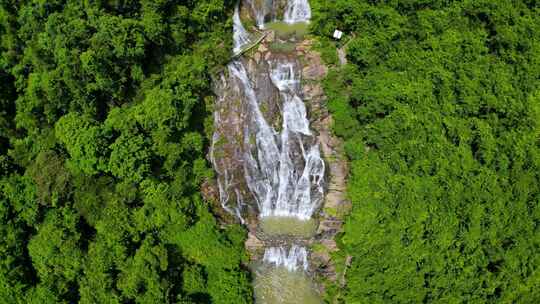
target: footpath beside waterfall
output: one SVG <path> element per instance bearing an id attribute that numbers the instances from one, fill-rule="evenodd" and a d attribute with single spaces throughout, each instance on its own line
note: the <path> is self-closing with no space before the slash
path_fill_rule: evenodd
<path id="1" fill-rule="evenodd" d="M 325 279 L 336 280 L 335 268 L 330 261 L 330 252 L 336 248 L 333 238 L 340 228 L 341 222 L 335 215 L 346 208 L 343 191 L 346 168 L 335 159 L 340 159 L 339 144 L 329 130 L 330 118 L 322 105 L 324 94 L 319 83 L 326 74 L 326 69 L 317 53 L 311 50 L 311 41 L 304 39 L 303 33 L 311 16 L 308 0 L 270 1 L 243 1 L 236 7 L 234 15 L 234 53 L 239 54 L 265 33 L 259 46 L 234 59 L 214 83 L 218 97 L 214 111 L 214 132 L 210 157 L 217 175 L 217 185 L 222 208 L 250 229 L 246 246 L 253 260 L 255 303 L 322 303 L 321 294 L 322 286 L 313 279 L 322 274 Z M 252 20 L 258 30 L 244 27 L 242 20 Z"/>

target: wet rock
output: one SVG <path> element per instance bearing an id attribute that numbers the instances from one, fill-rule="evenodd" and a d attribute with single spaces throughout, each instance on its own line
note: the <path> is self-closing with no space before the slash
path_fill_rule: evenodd
<path id="1" fill-rule="evenodd" d="M 304 79 L 311 80 L 322 80 L 325 76 L 327 74 L 327 70 L 326 66 L 322 65 L 308 65 L 310 66 L 306 66 L 303 70 L 303 75 Z M 309 58 L 307 60 L 309 63 Z"/>
<path id="2" fill-rule="evenodd" d="M 259 48 L 258 49 L 259 52 L 263 53 L 268 51 L 268 49 L 265 44 L 260 44 Z"/>
<path id="3" fill-rule="evenodd" d="M 269 67 L 268 60 L 252 67 L 250 71 L 248 71 L 252 77 L 253 84 L 257 99 L 260 104 L 261 111 L 266 120 L 271 124 L 280 120 L 280 108 L 282 100 L 278 90 L 273 84 L 268 71 Z"/>
<path id="4" fill-rule="evenodd" d="M 324 273 L 331 276 L 335 279 L 335 274 L 331 273 L 334 269 L 332 262 L 331 253 L 338 250 L 337 246 L 334 240 L 330 239 L 326 239 L 319 242 L 320 245 L 317 250 L 314 251 L 311 256 L 313 261 L 317 264 L 319 269 L 324 271 Z"/>
<path id="5" fill-rule="evenodd" d="M 253 124 L 253 113 L 244 89 L 237 78 L 227 72 L 220 75 L 219 81 L 215 81 L 214 90 L 218 97 L 215 106 L 214 122 L 215 132 L 213 136 L 210 158 L 217 173 L 217 182 L 219 190 L 220 203 L 224 209 L 242 219 L 244 223 L 257 219 L 259 211 L 254 197 L 247 184 L 245 176 L 245 162 L 246 154 L 250 152 L 255 141 L 256 128 Z M 278 90 L 272 83 L 268 71 L 268 64 L 264 62 L 257 63 L 257 58 L 242 59 L 249 81 L 252 85 L 263 116 L 271 124 L 279 120 L 281 98 Z"/>
<path id="6" fill-rule="evenodd" d="M 303 44 L 297 44 L 296 47 L 296 51 L 299 52 L 305 53 L 308 47 L 309 46 L 307 46 Z"/>
<path id="7" fill-rule="evenodd" d="M 285 8 L 287 5 L 288 0 L 274 0 L 273 3 L 273 8 L 274 20 L 281 18 L 283 16 L 285 9 Z"/>
<path id="8" fill-rule="evenodd" d="M 342 281 L 345 274 L 336 272 L 334 262 L 330 257 L 332 252 L 338 250 L 337 244 L 334 240 L 335 236 L 342 230 L 344 216 L 349 212 L 351 205 L 345 195 L 348 166 L 343 149 L 342 142 L 334 136 L 331 130 L 333 123 L 332 117 L 325 105 L 326 99 L 321 83 L 328 71 L 321 58 L 319 53 L 311 49 L 312 41 L 305 41 L 296 48 L 300 52 L 305 52 L 304 59 L 305 65 L 302 71 L 303 77 L 306 82 L 303 88 L 304 99 L 308 102 L 314 120 L 311 125 L 317 132 L 321 150 L 326 162 L 329 180 L 324 202 L 319 217 L 320 222 L 315 239 L 318 244 L 323 246 L 317 246 L 318 250 L 311 255 L 316 266 L 316 272 L 318 276 L 333 281 Z"/>
<path id="9" fill-rule="evenodd" d="M 301 43 L 302 45 L 310 48 L 311 51 L 311 46 L 312 46 L 314 42 L 313 40 L 308 39 L 306 40 L 305 40 Z"/>
<path id="10" fill-rule="evenodd" d="M 306 51 L 304 58 L 306 65 L 303 70 L 303 75 L 304 79 L 309 80 L 320 81 L 327 75 L 328 69 L 324 63 L 323 63 L 319 53 L 315 51 L 310 50 L 310 46 L 304 44 L 298 47 Z"/>
<path id="11" fill-rule="evenodd" d="M 338 251 L 338 248 L 336 243 L 335 240 L 331 239 L 328 239 L 321 241 L 321 244 L 325 247 L 326 247 L 328 251 L 333 252 Z"/>
<path id="12" fill-rule="evenodd" d="M 307 100 L 312 100 L 324 97 L 324 92 L 321 85 L 318 83 L 314 84 L 305 84 L 303 87 L 303 91 L 304 99 Z"/>
<path id="13" fill-rule="evenodd" d="M 280 19 L 283 15 L 284 9 L 287 4 L 287 0 L 262 1 L 260 0 L 244 0 L 241 6 L 243 14 L 248 15 L 247 17 L 251 20 L 262 22 L 269 22 L 273 20 Z"/>
<path id="14" fill-rule="evenodd" d="M 257 251 L 261 249 L 265 246 L 264 242 L 259 239 L 255 234 L 249 233 L 248 236 L 247 240 L 245 242 L 245 246 L 248 251 Z"/>
<path id="15" fill-rule="evenodd" d="M 214 182 L 209 180 L 206 180 L 202 183 L 201 188 L 201 194 L 205 201 L 218 201 L 219 199 L 219 191 L 218 193 L 217 187 Z"/>
<path id="16" fill-rule="evenodd" d="M 266 36 L 265 38 L 265 42 L 267 43 L 271 43 L 275 41 L 276 35 L 275 31 L 268 31 Z"/>

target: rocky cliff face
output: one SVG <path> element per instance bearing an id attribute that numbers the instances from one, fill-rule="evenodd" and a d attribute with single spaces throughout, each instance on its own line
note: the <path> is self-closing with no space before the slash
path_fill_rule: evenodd
<path id="1" fill-rule="evenodd" d="M 313 50 L 312 41 L 309 40 L 297 45 L 296 50 L 301 56 L 304 66 L 302 71 L 304 80 L 303 89 L 304 100 L 308 104 L 310 111 L 312 128 L 318 133 L 317 137 L 326 163 L 328 184 L 324 201 L 317 218 L 319 223 L 316 235 L 310 243 L 315 244 L 311 253 L 311 264 L 321 282 L 327 280 L 343 284 L 343 273 L 338 273 L 330 255 L 338 250 L 335 240 L 336 235 L 341 231 L 345 215 L 349 213 L 351 205 L 346 196 L 346 181 L 348 170 L 348 162 L 343 150 L 342 142 L 334 136 L 332 130 L 333 120 L 326 106 L 326 99 L 321 82 L 326 76 L 328 68 L 323 62 L 319 53 Z M 343 263 L 350 263 L 346 257 Z"/>
<path id="2" fill-rule="evenodd" d="M 256 224 L 256 218 L 260 211 L 256 201 L 246 182 L 246 153 L 256 154 L 257 143 L 255 138 L 260 127 L 254 123 L 256 119 L 255 114 L 249 103 L 241 84 L 235 76 L 225 71 L 215 83 L 215 91 L 218 98 L 214 111 L 214 126 L 215 130 L 210 157 L 218 176 L 219 191 L 223 207 L 228 211 L 236 215 L 248 224 Z M 290 62 L 296 67 L 292 70 L 304 73 L 308 81 L 322 71 L 308 68 L 302 69 L 301 61 L 305 53 L 305 45 L 300 45 L 298 49 L 288 53 L 270 51 L 270 46 L 274 41 L 275 37 L 271 32 L 262 42 L 259 47 L 241 59 L 252 87 L 261 112 L 268 124 L 278 133 L 282 128 L 283 99 L 278 89 L 272 81 L 269 72 L 277 64 L 281 62 Z M 299 144 L 292 144 L 290 153 L 294 165 L 300 173 L 305 165 L 302 157 L 293 157 L 303 152 L 304 147 L 299 140 Z M 297 93 L 311 99 L 321 96 L 322 92 L 320 86 L 314 88 L 312 85 Z M 316 137 L 304 136 L 302 140 L 304 145 L 309 146 L 316 142 Z"/>
<path id="3" fill-rule="evenodd" d="M 275 34 L 270 31 L 259 46 L 246 54 L 242 60 L 252 84 L 264 118 L 276 131 L 280 130 L 283 117 L 281 117 L 283 102 L 278 89 L 273 85 L 268 72 L 271 63 L 286 60 L 294 63 L 301 72 L 302 85 L 300 94 L 306 105 L 311 125 L 316 139 L 319 143 L 328 168 L 327 173 L 329 184 L 323 205 L 315 216 L 319 224 L 317 234 L 312 239 L 302 241 L 307 246 L 318 245 L 311 255 L 313 269 L 322 277 L 332 280 L 338 279 L 330 258 L 330 253 L 338 249 L 333 238 L 341 229 L 343 215 L 347 213 L 350 206 L 344 196 L 347 164 L 342 151 L 341 142 L 333 136 L 331 131 L 332 119 L 325 106 L 326 99 L 321 83 L 328 71 L 320 56 L 312 47 L 312 41 L 306 40 L 295 44 L 295 48 L 287 52 L 272 49 L 272 45 L 277 39 Z M 218 173 L 218 182 L 224 207 L 244 220 L 250 231 L 249 238 L 246 244 L 251 253 L 261 253 L 260 249 L 268 245 L 268 239 L 261 235 L 258 226 L 258 215 L 260 211 L 246 182 L 245 175 L 246 152 L 253 149 L 255 142 L 253 137 L 257 127 L 252 125 L 252 113 L 241 90 L 235 86 L 240 85 L 234 77 L 225 71 L 216 84 L 215 88 L 218 99 L 215 110 L 215 133 L 211 156 L 215 168 Z M 272 242 L 277 243 L 284 241 L 273 239 Z M 305 164 L 299 163 L 295 166 L 301 167 Z"/>
<path id="4" fill-rule="evenodd" d="M 298 27 L 283 28 L 281 24 L 274 24 L 280 32 L 264 28 L 264 39 L 252 49 L 248 44 L 242 44 L 241 57 L 233 60 L 214 82 L 217 99 L 214 110 L 214 133 L 210 157 L 217 174 L 217 190 L 222 207 L 248 227 L 249 235 L 245 245 L 254 260 L 264 260 L 272 264 L 276 261 L 288 261 L 288 266 L 297 266 L 296 261 L 301 257 L 303 269 L 321 279 L 334 281 L 340 278 L 330 258 L 331 253 L 338 249 L 333 238 L 341 230 L 342 218 L 350 207 L 344 196 L 347 167 L 340 143 L 331 133 L 332 120 L 325 106 L 326 99 L 321 82 L 328 72 L 319 55 L 313 48 L 311 40 L 306 40 L 298 32 Z M 274 19 L 281 13 L 288 1 L 272 1 L 246 0 L 235 14 L 235 33 L 240 35 L 252 42 L 257 40 L 249 36 L 256 35 L 255 26 Z M 283 260 L 285 256 L 294 258 Z M 302 249 L 293 252 L 292 248 Z"/>
<path id="5" fill-rule="evenodd" d="M 245 178 L 245 169 L 246 155 L 255 145 L 255 136 L 257 127 L 253 125 L 254 114 L 237 78 L 226 71 L 220 75 L 219 81 L 215 83 L 215 91 L 218 97 L 214 111 L 214 126 L 215 130 L 211 152 L 211 160 L 218 175 L 217 179 L 221 202 L 224 209 L 236 215 L 248 224 L 255 224 L 256 218 L 260 211 L 255 203 L 255 199 L 250 191 Z M 278 125 L 281 118 L 279 109 L 281 102 L 278 89 L 271 83 L 267 63 L 257 63 L 253 57 L 246 57 L 241 59 L 245 66 L 249 80 L 252 84 L 256 97 L 259 101 L 262 114 L 270 125 Z"/>

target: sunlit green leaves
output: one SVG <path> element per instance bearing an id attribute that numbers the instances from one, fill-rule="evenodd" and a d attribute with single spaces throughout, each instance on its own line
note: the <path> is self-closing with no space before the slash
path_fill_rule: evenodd
<path id="1" fill-rule="evenodd" d="M 61 295 L 66 295 L 73 288 L 80 273 L 82 265 L 82 251 L 80 247 L 80 233 L 77 229 L 79 218 L 75 213 L 67 208 L 60 211 L 53 210 L 49 212 L 46 217 L 44 222 L 37 227 L 37 233 L 31 240 L 28 246 L 29 253 L 32 259 L 32 263 L 46 286 L 57 292 Z"/>
<path id="2" fill-rule="evenodd" d="M 540 69 L 538 63 L 538 37 L 537 9 L 529 3 L 502 0 L 453 2 L 435 1 L 388 1 L 358 4 L 351 1 L 315 1 L 314 30 L 322 35 L 328 35 L 328 19 L 352 38 L 346 49 L 350 64 L 330 72 L 324 87 L 335 122 L 334 131 L 345 139 L 345 149 L 352 162 L 348 193 L 354 207 L 341 238 L 344 255 L 352 255 L 352 263 L 347 272 L 347 291 L 342 294 L 346 303 L 394 303 L 445 302 L 460 303 L 535 302 L 540 297 L 533 287 L 540 284 L 537 274 L 540 268 L 538 220 L 539 181 L 537 109 Z"/>
<path id="3" fill-rule="evenodd" d="M 105 158 L 107 151 L 107 142 L 100 127 L 97 122 L 86 116 L 82 117 L 74 113 L 71 113 L 62 117 L 56 124 L 55 133 L 57 138 L 65 145 L 66 149 L 71 156 L 70 161 L 74 162 L 74 167 L 80 169 L 85 173 L 91 175 L 95 174 L 106 169 Z"/>
<path id="4" fill-rule="evenodd" d="M 204 127 L 211 114 L 207 108 L 213 99 L 209 71 L 229 60 L 231 40 L 229 17 L 233 3 L 220 0 L 190 1 L 134 1 L 5 1 L 0 4 L 0 106 L 0 231 L 3 237 L 0 243 L 0 298 L 7 303 L 200 303 L 206 301 L 229 303 L 251 302 L 249 283 L 239 263 L 245 262 L 242 228 L 221 228 L 200 196 L 200 183 L 211 176 L 205 156 L 208 142 Z"/>

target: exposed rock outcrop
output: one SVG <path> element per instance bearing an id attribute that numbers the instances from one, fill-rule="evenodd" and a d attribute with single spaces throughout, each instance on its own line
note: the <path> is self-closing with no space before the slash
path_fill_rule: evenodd
<path id="1" fill-rule="evenodd" d="M 313 50 L 311 41 L 306 41 L 297 47 L 303 52 L 305 65 L 303 69 L 303 77 L 306 83 L 303 87 L 305 101 L 309 104 L 311 116 L 312 128 L 318 132 L 318 139 L 327 167 L 328 185 L 324 203 L 319 214 L 319 225 L 316 236 L 316 250 L 312 251 L 311 259 L 313 266 L 317 268 L 318 275 L 327 280 L 336 282 L 340 277 L 336 272 L 336 268 L 331 257 L 331 253 L 339 250 L 333 238 L 341 231 L 344 217 L 349 211 L 352 206 L 345 196 L 348 166 L 341 142 L 331 131 L 333 120 L 326 106 L 326 99 L 321 82 L 325 77 L 328 71 L 327 66 L 323 63 L 319 53 Z"/>
<path id="2" fill-rule="evenodd" d="M 219 81 L 215 82 L 215 90 L 218 100 L 215 105 L 214 114 L 215 126 L 213 142 L 211 149 L 210 158 L 217 173 L 217 179 L 222 207 L 231 213 L 237 213 L 238 217 L 244 219 L 246 224 L 256 225 L 256 218 L 259 212 L 254 202 L 254 198 L 249 190 L 245 177 L 245 156 L 254 141 L 254 131 L 250 132 L 253 113 L 242 90 L 238 88 L 239 84 L 235 77 L 225 72 L 220 75 Z M 263 62 L 257 64 L 255 58 L 241 58 L 252 83 L 257 98 L 261 103 L 262 115 L 271 124 L 277 124 L 280 118 L 278 114 L 281 100 L 277 89 L 272 85 L 267 72 L 267 64 Z"/>

